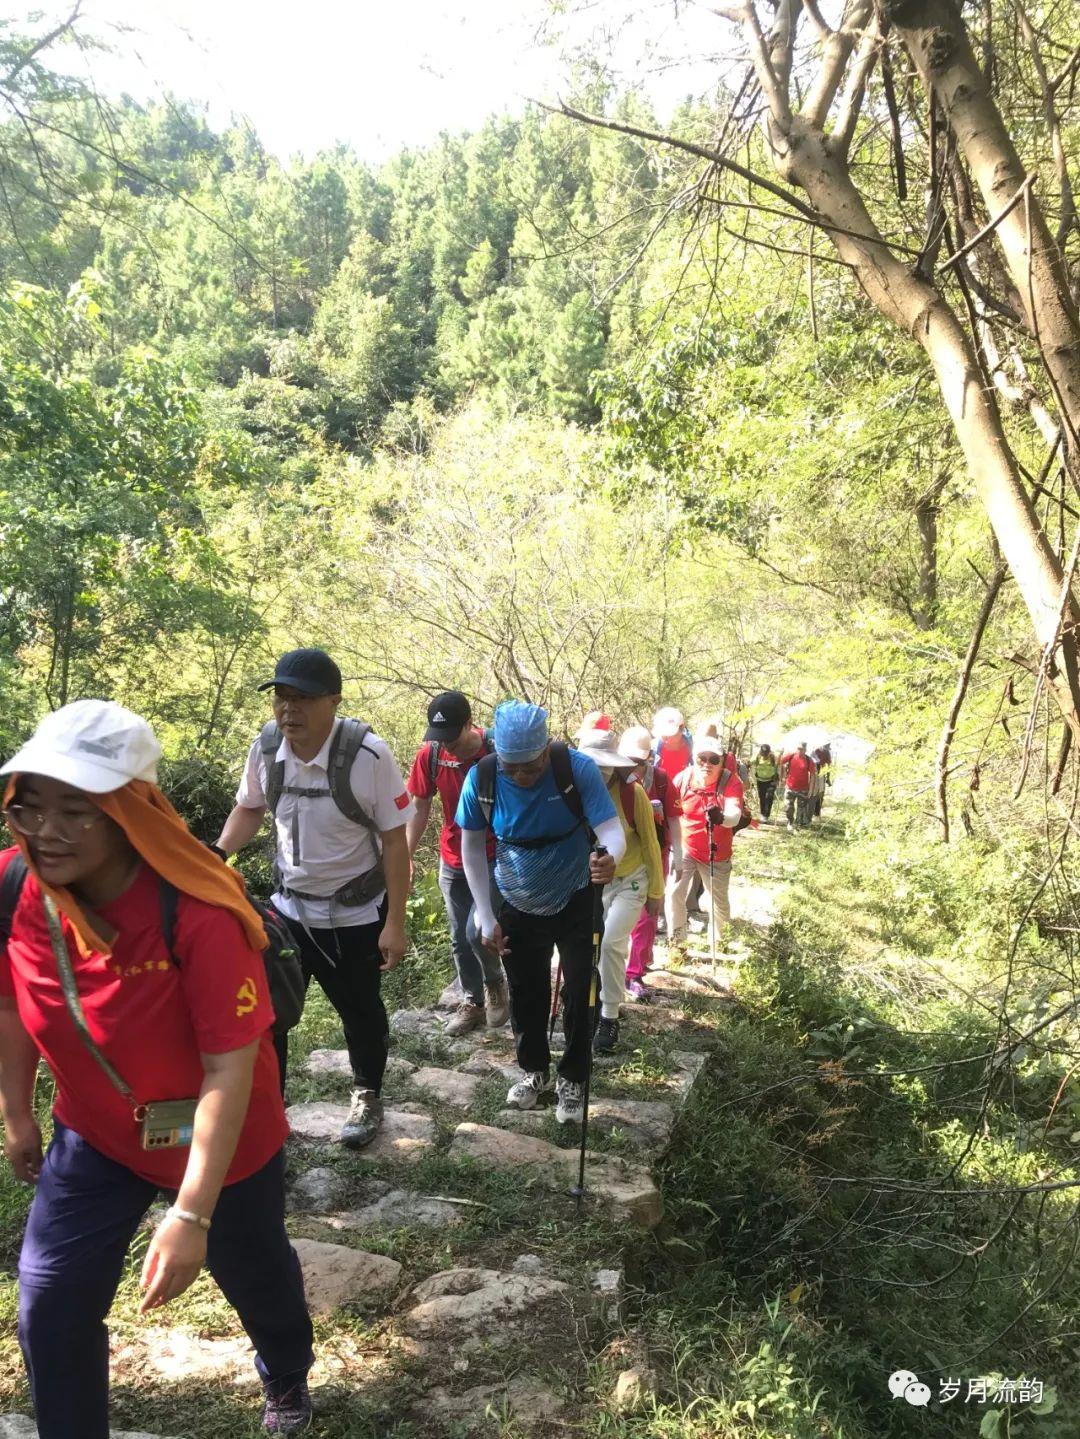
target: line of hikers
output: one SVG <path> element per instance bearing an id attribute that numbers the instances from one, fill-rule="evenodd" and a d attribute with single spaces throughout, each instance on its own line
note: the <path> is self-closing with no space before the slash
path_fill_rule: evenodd
<path id="1" fill-rule="evenodd" d="M 779 784 L 784 787 L 786 820 L 788 831 L 809 827 L 814 819 L 820 817 L 826 788 L 830 785 L 833 761 L 830 744 L 824 742 L 809 753 L 806 742 L 800 742 L 795 749 L 776 756 L 769 744 L 762 744 L 750 768 L 757 787 L 761 819 L 769 821 Z"/>
<path id="2" fill-rule="evenodd" d="M 151 1239 L 142 1273 L 144 1311 L 177 1297 L 207 1264 L 253 1340 L 265 1392 L 264 1429 L 295 1434 L 310 1425 L 311 1332 L 298 1263 L 284 1229 L 284 1093 L 289 1027 L 299 1019 L 307 986 L 316 979 L 340 1017 L 354 1081 L 341 1143 L 361 1149 L 378 1133 L 390 1033 L 380 978 L 404 959 L 412 861 L 440 797 L 439 882 L 450 924 L 456 1008 L 448 1034 L 512 1022 L 520 1074 L 507 1095 L 508 1106 L 532 1109 L 550 1085 L 551 961 L 558 948 L 564 1042 L 553 1082 L 558 1123 L 580 1123 L 589 1052 L 610 1053 L 618 1043 L 621 1004 L 644 999 L 662 909 L 671 948 L 685 948 L 691 887 L 703 885 L 714 951 L 727 925 L 733 835 L 751 820 L 743 793 L 748 774 L 711 725 L 691 737 L 675 708 L 617 737 L 603 713 L 587 715 L 574 748 L 551 738 L 544 709 L 514 699 L 498 706 L 490 732 L 475 725 L 467 696 L 447 691 L 430 702 L 424 738 L 405 782 L 389 748 L 364 722 L 340 716 L 342 675 L 329 654 L 309 647 L 282 655 L 270 680 L 272 715 L 250 746 L 232 810 L 212 845 L 197 843 L 156 784 L 160 746 L 143 719 L 110 701 L 79 701 L 49 716 L 4 768 L 4 812 L 17 844 L 0 855 L 0 1103 L 7 1159 L 36 1190 L 21 1254 L 19 1333 L 42 1439 L 107 1439 L 107 1315 L 131 1238 L 158 1190 L 173 1201 Z M 269 815 L 275 838 L 274 889 L 269 910 L 252 904 L 228 859 L 254 839 Z M 45 1155 L 32 1103 L 39 1055 L 56 1078 L 53 1139 Z M 821 771 L 800 747 L 776 771 L 798 802 Z M 589 1004 L 595 887 L 602 886 L 599 1014 Z"/>

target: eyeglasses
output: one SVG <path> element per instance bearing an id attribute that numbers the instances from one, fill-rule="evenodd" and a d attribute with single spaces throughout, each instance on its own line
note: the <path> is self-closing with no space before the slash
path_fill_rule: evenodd
<path id="1" fill-rule="evenodd" d="M 701 754 L 696 757 L 697 763 L 702 765 L 711 766 L 719 765 L 721 761 L 721 756 L 714 754 Z"/>
<path id="2" fill-rule="evenodd" d="M 65 815 L 15 802 L 7 806 L 3 813 L 11 827 L 25 836 L 33 838 L 41 834 L 47 822 L 51 821 L 53 838 L 59 843 L 67 845 L 77 845 L 80 836 L 104 818 L 103 813 L 99 810 L 83 815 Z"/>
<path id="3" fill-rule="evenodd" d="M 543 771 L 547 761 L 546 748 L 543 754 L 532 760 L 524 762 L 507 762 L 501 759 L 498 760 L 499 768 L 510 777 L 517 775 L 524 777 L 532 777 L 539 776 Z"/>

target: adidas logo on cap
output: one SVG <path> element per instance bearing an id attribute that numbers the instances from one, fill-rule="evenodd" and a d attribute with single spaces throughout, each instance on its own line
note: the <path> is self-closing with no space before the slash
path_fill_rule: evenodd
<path id="1" fill-rule="evenodd" d="M 439 710 L 432 718 L 430 722 L 433 723 L 445 723 L 447 722 L 444 715 Z"/>

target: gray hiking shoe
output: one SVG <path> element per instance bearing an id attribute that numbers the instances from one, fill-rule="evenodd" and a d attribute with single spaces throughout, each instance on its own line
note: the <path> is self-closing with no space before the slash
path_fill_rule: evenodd
<path id="1" fill-rule="evenodd" d="M 556 1120 L 561 1125 L 581 1122 L 583 1111 L 583 1085 L 558 1076 L 556 1080 Z"/>
<path id="2" fill-rule="evenodd" d="M 444 1030 L 445 1034 L 452 1037 L 458 1037 L 466 1034 L 485 1023 L 485 1006 L 473 1003 L 471 999 L 466 999 L 459 1004 L 456 1014 L 447 1022 Z"/>
<path id="3" fill-rule="evenodd" d="M 489 1028 L 499 1028 L 507 1023 L 510 1014 L 508 982 L 504 979 L 485 986 L 485 1007 L 486 1023 Z"/>
<path id="4" fill-rule="evenodd" d="M 544 1072 L 525 1073 L 522 1079 L 513 1085 L 507 1093 L 506 1103 L 509 1108 L 527 1110 L 534 1108 L 540 1097 L 548 1087 L 548 1075 Z"/>
<path id="5" fill-rule="evenodd" d="M 353 1088 L 349 1113 L 341 1132 L 340 1141 L 345 1147 L 357 1149 L 367 1146 L 375 1137 L 383 1118 L 383 1107 L 381 1099 L 370 1089 Z"/>
<path id="6" fill-rule="evenodd" d="M 265 1385 L 265 1400 L 262 1426 L 265 1432 L 279 1435 L 286 1434 L 296 1434 L 309 1430 L 312 1420 L 312 1407 L 307 1382 L 301 1380 L 283 1392 L 275 1392 L 272 1386 Z"/>

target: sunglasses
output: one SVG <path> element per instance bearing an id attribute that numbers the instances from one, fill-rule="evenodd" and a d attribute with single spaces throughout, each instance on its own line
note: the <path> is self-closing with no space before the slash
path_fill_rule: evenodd
<path id="1" fill-rule="evenodd" d="M 719 765 L 721 762 L 721 756 L 714 754 L 701 754 L 696 757 L 697 763 L 709 766 Z"/>

